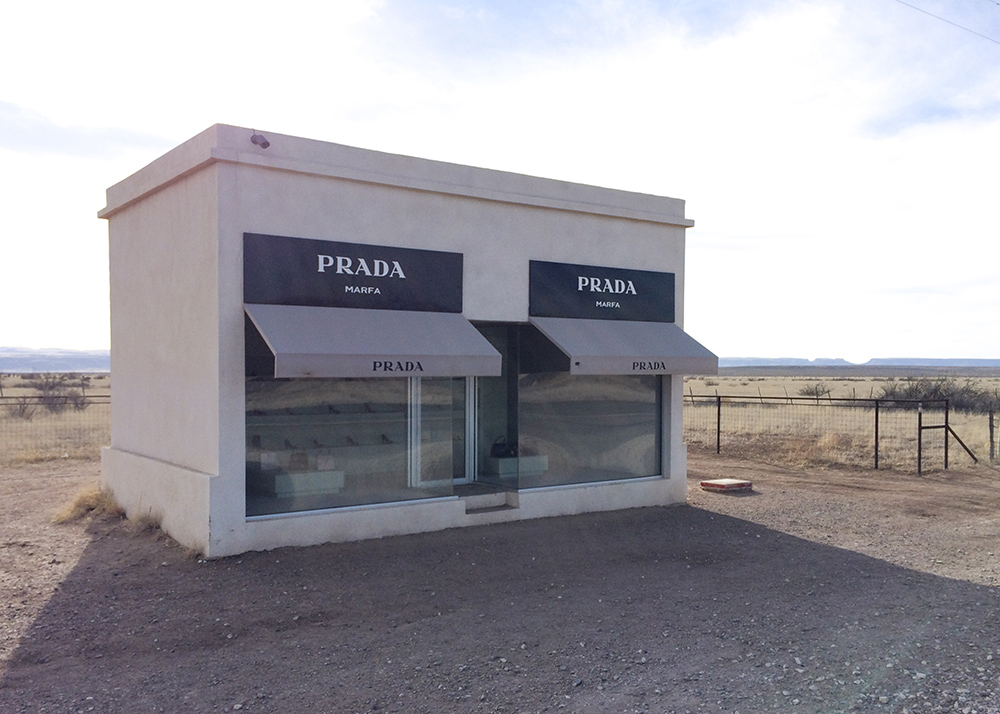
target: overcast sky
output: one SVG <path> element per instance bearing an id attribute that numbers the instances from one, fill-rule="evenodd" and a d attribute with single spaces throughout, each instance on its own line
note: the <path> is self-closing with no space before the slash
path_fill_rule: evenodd
<path id="1" fill-rule="evenodd" d="M 0 255 L 0 346 L 94 348 L 109 346 L 107 223 L 96 218 L 105 189 L 214 123 L 226 123 L 403 154 L 685 199 L 695 226 L 688 233 L 685 329 L 720 356 L 1000 358 L 1000 3 L 995 0 L 626 0 L 351 0 L 269 3 L 177 0 L 168 4 L 93 2 L 15 3 L 5 9 L 0 78 L 0 204 L 6 224 Z"/>

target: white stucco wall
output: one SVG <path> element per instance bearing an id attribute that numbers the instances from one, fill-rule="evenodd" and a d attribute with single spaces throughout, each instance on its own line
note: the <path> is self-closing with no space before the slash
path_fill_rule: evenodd
<path id="1" fill-rule="evenodd" d="M 111 445 L 102 456 L 102 477 L 131 517 L 151 516 L 184 545 L 203 551 L 208 545 L 209 478 L 219 473 L 219 423 L 218 270 L 217 166 L 208 166 L 181 181 L 173 183 L 116 213 L 109 226 L 110 250 L 113 393 L 111 412 Z"/>
<path id="2" fill-rule="evenodd" d="M 384 154 L 265 132 L 271 146 L 265 150 L 250 143 L 251 130 L 220 125 L 212 127 L 108 191 L 108 205 L 100 215 L 109 219 L 111 236 L 113 405 L 111 449 L 104 455 L 104 479 L 131 513 L 154 511 L 177 540 L 215 556 L 256 549 L 430 530 L 474 523 L 457 499 L 245 520 L 245 418 L 243 344 L 242 245 L 244 232 L 460 252 L 464 254 L 464 315 L 471 320 L 526 322 L 528 317 L 528 267 L 530 259 L 673 272 L 676 276 L 676 322 L 683 325 L 684 229 L 693 224 L 685 218 L 683 201 Z M 664 377 L 664 478 L 521 493 L 519 507 L 493 519 L 532 517 L 684 501 L 686 456 L 681 430 L 682 377 Z"/>
<path id="3" fill-rule="evenodd" d="M 120 212 L 110 224 L 111 312 L 113 342 L 114 398 L 112 405 L 112 447 L 204 472 L 218 472 L 218 278 L 218 256 L 217 203 L 215 199 L 216 167 L 208 167 Z"/>

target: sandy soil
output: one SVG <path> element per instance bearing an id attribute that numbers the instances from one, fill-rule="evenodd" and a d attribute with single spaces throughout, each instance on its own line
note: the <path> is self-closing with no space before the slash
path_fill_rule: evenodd
<path id="1" fill-rule="evenodd" d="M 1000 472 L 986 468 L 915 475 L 843 470 L 803 472 L 691 454 L 688 506 L 586 515 L 337 545 L 279 550 L 205 562 L 155 531 L 139 532 L 118 520 L 51 525 L 50 513 L 98 475 L 98 464 L 66 461 L 0 470 L 0 608 L 0 712 L 264 711 L 269 712 L 845 712 L 1000 712 Z M 701 478 L 752 477 L 753 495 L 708 494 L 697 487 Z"/>

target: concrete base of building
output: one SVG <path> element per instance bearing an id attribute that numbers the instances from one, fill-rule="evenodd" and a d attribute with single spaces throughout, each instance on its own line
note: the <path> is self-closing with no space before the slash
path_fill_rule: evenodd
<path id="1" fill-rule="evenodd" d="M 159 524 L 160 528 L 185 547 L 204 553 L 209 552 L 210 528 L 209 505 L 212 476 L 158 460 L 106 446 L 102 451 L 102 485 L 111 491 L 130 519 L 147 518 Z"/>
<path id="2" fill-rule="evenodd" d="M 102 452 L 102 479 L 130 518 L 149 517 L 180 544 L 215 559 L 248 551 L 361 540 L 528 519 L 684 503 L 686 499 L 686 479 L 663 476 L 564 485 L 498 493 L 487 502 L 482 496 L 465 497 L 458 495 L 441 498 L 244 518 L 240 521 L 213 530 L 210 514 L 211 494 L 237 490 L 213 488 L 222 478 L 109 447 Z M 686 466 L 686 455 L 674 454 L 675 467 Z M 236 504 L 211 504 L 228 512 L 240 508 Z"/>

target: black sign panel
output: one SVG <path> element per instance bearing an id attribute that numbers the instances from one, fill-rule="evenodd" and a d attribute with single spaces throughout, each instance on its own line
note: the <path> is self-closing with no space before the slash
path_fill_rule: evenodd
<path id="1" fill-rule="evenodd" d="M 462 294 L 463 255 L 455 253 L 244 233 L 244 301 L 249 303 L 462 313 Z"/>
<path id="2" fill-rule="evenodd" d="M 529 261 L 529 315 L 535 317 L 551 317 L 662 322 L 673 322 L 675 318 L 675 275 L 670 273 L 536 261 Z"/>

